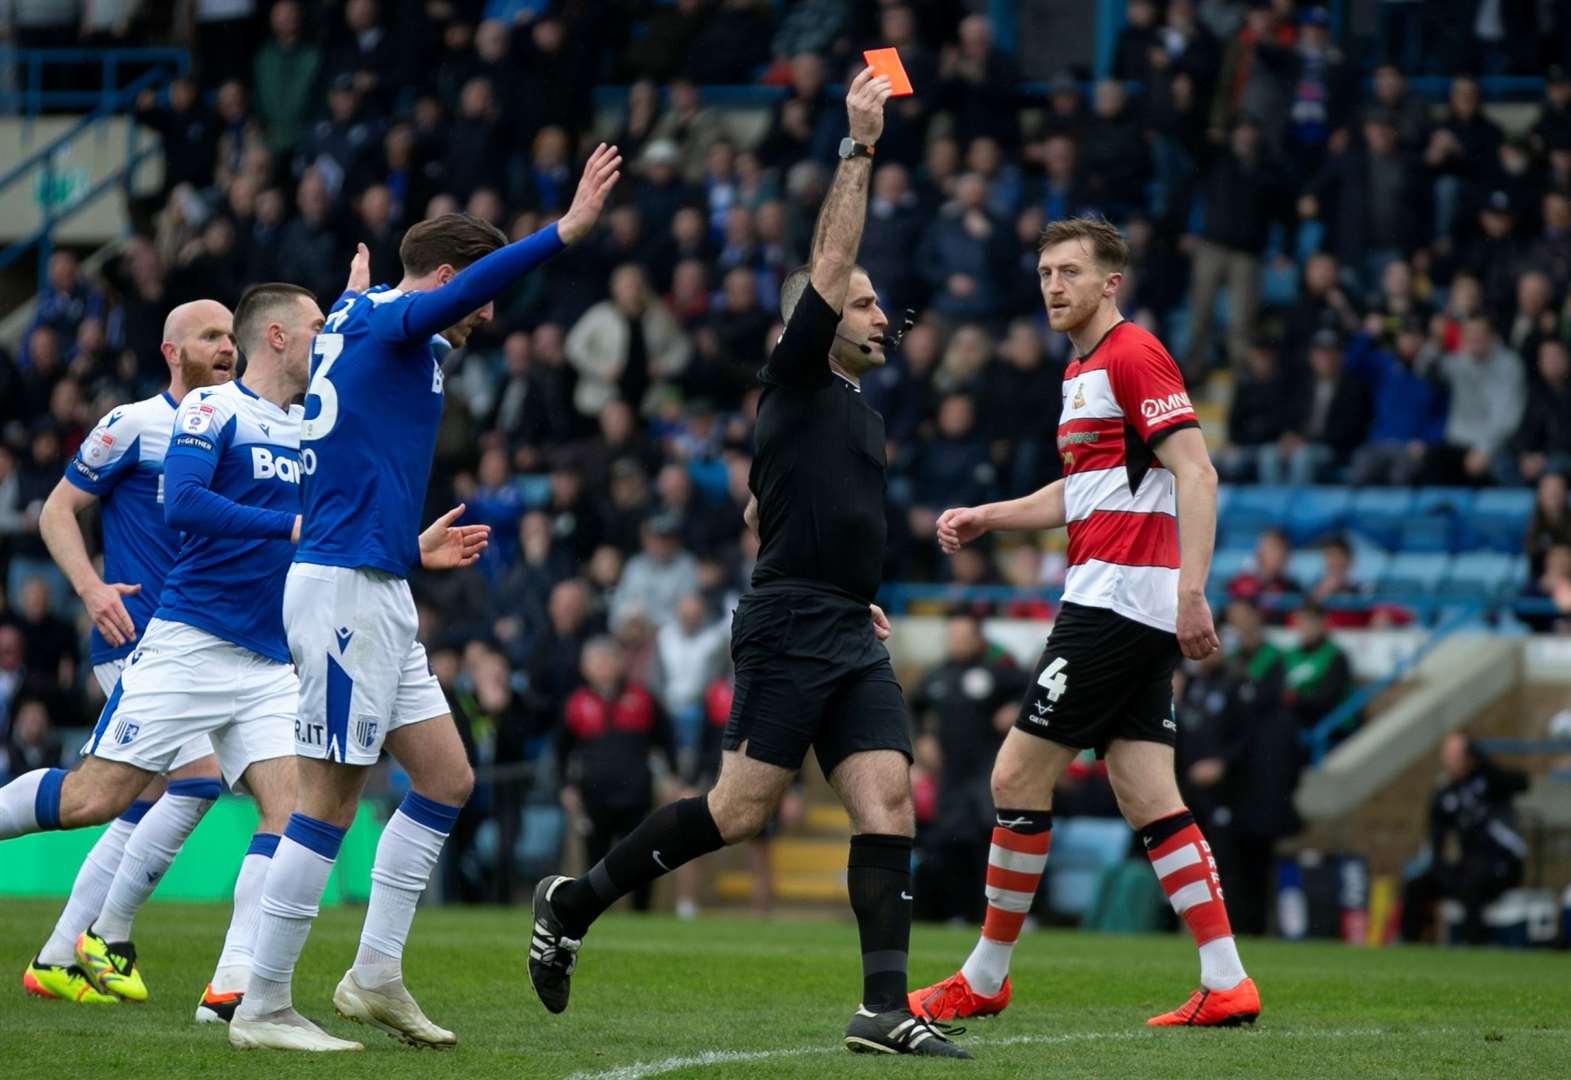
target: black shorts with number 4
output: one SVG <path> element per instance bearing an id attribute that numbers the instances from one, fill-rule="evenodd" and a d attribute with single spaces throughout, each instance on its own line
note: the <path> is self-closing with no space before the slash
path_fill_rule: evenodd
<path id="1" fill-rule="evenodd" d="M 1181 655 L 1175 634 L 1137 622 L 1107 609 L 1063 603 L 1027 691 L 1015 728 L 1075 749 L 1095 748 L 1100 757 L 1114 738 L 1175 744 L 1177 728 L 1173 715 L 1172 676 Z"/>

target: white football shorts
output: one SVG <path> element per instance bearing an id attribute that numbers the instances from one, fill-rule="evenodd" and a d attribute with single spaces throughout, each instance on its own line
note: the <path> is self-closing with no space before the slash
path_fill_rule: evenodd
<path id="1" fill-rule="evenodd" d="M 165 772 L 171 773 L 215 753 L 210 739 L 205 733 L 191 738 L 181 745 Z M 94 665 L 93 674 L 106 698 L 110 698 L 126 664 L 126 657 Z M 89 756 L 93 740 L 91 736 L 79 752 L 81 756 Z"/>
<path id="2" fill-rule="evenodd" d="M 417 637 L 418 615 L 407 581 L 379 570 L 296 563 L 289 570 L 284 593 L 284 623 L 300 681 L 299 719 L 295 729 L 295 754 L 365 767 L 376 763 L 388 731 L 448 714 L 449 707 Z"/>
<path id="3" fill-rule="evenodd" d="M 208 743 L 204 752 L 216 754 L 223 779 L 232 791 L 245 792 L 241 777 L 251 763 L 294 755 L 291 733 L 298 702 L 298 681 L 290 665 L 273 661 L 187 624 L 154 618 L 122 670 L 84 752 L 106 760 L 123 762 L 157 774 L 171 771 L 187 746 L 200 737 Z"/>

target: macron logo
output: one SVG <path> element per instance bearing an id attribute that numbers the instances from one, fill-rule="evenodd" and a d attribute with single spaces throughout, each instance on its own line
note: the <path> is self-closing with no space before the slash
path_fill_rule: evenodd
<path id="1" fill-rule="evenodd" d="M 214 391 L 205 391 L 199 391 L 199 400 L 204 401 L 212 395 Z"/>
<path id="2" fill-rule="evenodd" d="M 1192 404 L 1187 393 L 1179 392 L 1160 398 L 1145 399 L 1141 403 L 1141 413 L 1148 423 L 1157 423 L 1186 414 L 1193 414 Z"/>
<path id="3" fill-rule="evenodd" d="M 113 427 L 122 417 L 122 413 L 116 412 L 111 414 L 105 423 L 106 429 Z"/>
<path id="4" fill-rule="evenodd" d="M 354 632 L 346 627 L 336 629 L 335 631 L 341 655 L 345 652 Z"/>

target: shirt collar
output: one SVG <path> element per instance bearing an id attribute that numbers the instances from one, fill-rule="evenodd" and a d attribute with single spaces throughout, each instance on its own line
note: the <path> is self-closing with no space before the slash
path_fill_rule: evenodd
<path id="1" fill-rule="evenodd" d="M 861 389 L 859 385 L 840 373 L 832 370 L 832 374 L 843 381 L 855 392 L 861 393 Z"/>

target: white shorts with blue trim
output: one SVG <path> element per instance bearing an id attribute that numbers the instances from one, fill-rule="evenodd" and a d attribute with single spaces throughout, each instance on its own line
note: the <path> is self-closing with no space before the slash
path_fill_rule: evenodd
<path id="1" fill-rule="evenodd" d="M 284 623 L 300 682 L 299 719 L 295 729 L 295 752 L 300 756 L 366 766 L 376 763 L 388 732 L 448 714 L 450 710 L 417 636 L 418 616 L 407 580 L 377 570 L 296 563 L 289 569 L 284 596 Z"/>
<path id="2" fill-rule="evenodd" d="M 298 700 L 298 681 L 290 665 L 276 662 L 189 625 L 154 618 L 120 672 L 83 754 L 125 763 L 152 773 L 167 773 L 196 748 L 217 757 L 222 777 L 231 790 L 243 793 L 242 773 L 255 762 L 294 755 L 292 731 Z"/>
<path id="3" fill-rule="evenodd" d="M 205 733 L 191 738 L 181 745 L 165 772 L 173 773 L 214 753 L 212 742 Z M 126 665 L 126 657 L 94 665 L 93 674 L 106 698 L 111 697 Z M 93 741 L 91 735 L 78 754 L 85 757 L 90 754 Z"/>

